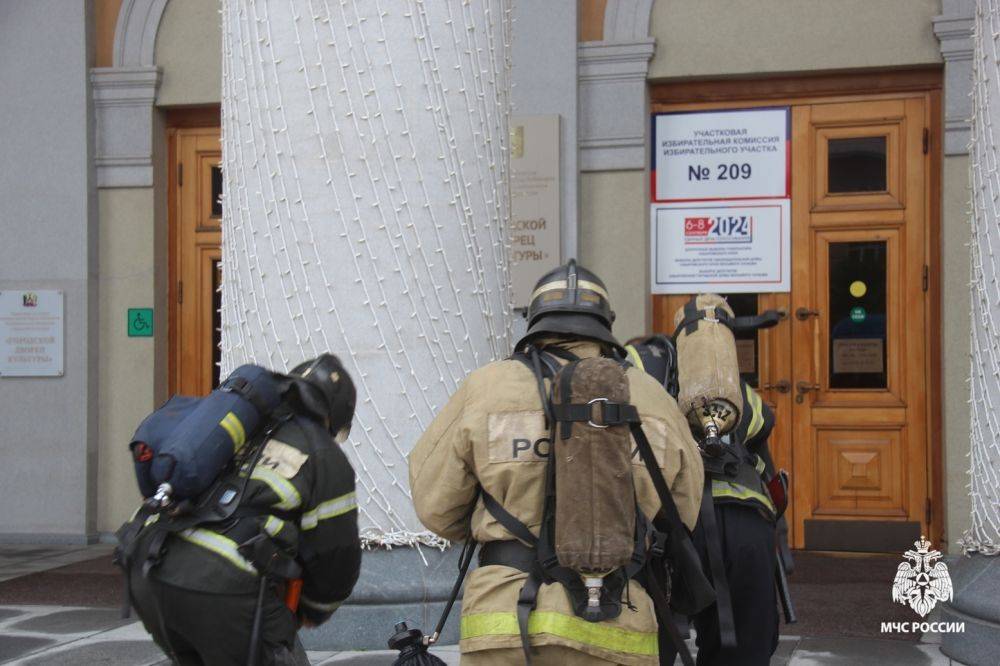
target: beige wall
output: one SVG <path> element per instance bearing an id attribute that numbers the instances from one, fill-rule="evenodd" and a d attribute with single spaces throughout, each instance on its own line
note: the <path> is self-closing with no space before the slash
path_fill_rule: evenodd
<path id="1" fill-rule="evenodd" d="M 99 190 L 99 249 L 100 333 L 99 384 L 98 531 L 106 534 L 114 531 L 135 509 L 140 499 L 127 446 L 138 422 L 154 408 L 154 338 L 128 338 L 126 327 L 128 307 L 154 307 L 154 241 L 153 190 L 149 188 Z"/>
<path id="2" fill-rule="evenodd" d="M 612 306 L 617 316 L 613 331 L 619 340 L 624 341 L 647 331 L 648 279 L 648 258 L 649 250 L 646 218 L 648 214 L 645 171 L 618 171 L 585 173 L 580 176 L 579 259 L 583 265 L 597 273 L 603 280 L 608 288 Z"/>
<path id="3" fill-rule="evenodd" d="M 163 69 L 163 76 L 156 102 L 158 106 L 191 105 L 221 103 L 221 32 L 220 3 L 215 0 L 170 0 L 163 15 L 156 41 L 155 63 Z"/>
<path id="4" fill-rule="evenodd" d="M 954 543 L 970 525 L 970 504 L 966 487 L 968 482 L 970 439 L 969 385 L 970 365 L 970 255 L 968 245 L 971 239 L 969 211 L 969 177 L 967 156 L 953 156 L 945 159 L 943 172 L 942 231 L 941 245 L 942 261 L 942 355 L 944 466 L 946 532 L 950 551 L 955 552 Z"/>
<path id="5" fill-rule="evenodd" d="M 751 2 L 734 2 L 730 0 L 656 0 L 652 12 L 651 33 L 656 39 L 656 49 L 649 73 L 650 79 L 843 69 L 937 63 L 941 60 L 938 43 L 932 32 L 931 19 L 941 13 L 940 0 L 755 0 Z"/>

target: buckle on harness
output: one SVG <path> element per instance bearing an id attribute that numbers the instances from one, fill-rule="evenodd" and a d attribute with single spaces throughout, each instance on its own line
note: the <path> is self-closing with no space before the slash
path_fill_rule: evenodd
<path id="1" fill-rule="evenodd" d="M 593 414 L 594 408 L 591 407 L 591 418 L 586 422 L 592 427 L 602 429 L 610 427 L 607 423 L 609 419 L 608 420 L 609 399 L 602 397 L 588 401 L 587 405 L 592 406 L 596 403 L 603 403 L 603 407 L 601 409 L 601 419 L 605 424 L 598 424 L 593 421 Z M 613 405 L 616 407 L 619 405 L 615 404 Z"/>

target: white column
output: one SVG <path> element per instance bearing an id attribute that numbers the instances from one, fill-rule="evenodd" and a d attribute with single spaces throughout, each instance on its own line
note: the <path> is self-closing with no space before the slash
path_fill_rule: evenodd
<path id="1" fill-rule="evenodd" d="M 971 475 L 972 526 L 961 539 L 964 550 L 990 555 L 1000 553 L 1000 281 L 1000 168 L 997 146 L 1000 139 L 1000 0 L 978 0 L 974 32 L 973 86 L 970 164 L 973 209 L 972 230 L 972 284 Z"/>
<path id="2" fill-rule="evenodd" d="M 441 544 L 421 527 L 411 508 L 405 455 L 468 371 L 507 354 L 512 341 L 507 267 L 509 55 L 510 20 L 507 0 L 223 0 L 223 149 L 224 179 L 222 323 L 223 372 L 248 361 L 283 370 L 329 349 L 343 359 L 358 386 L 358 409 L 348 451 L 357 472 L 363 535 L 369 545 Z"/>

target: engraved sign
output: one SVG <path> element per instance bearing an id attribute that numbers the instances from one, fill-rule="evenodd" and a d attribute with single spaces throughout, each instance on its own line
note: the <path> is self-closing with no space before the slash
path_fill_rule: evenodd
<path id="1" fill-rule="evenodd" d="M 560 124 L 558 115 L 516 116 L 511 119 L 511 214 L 510 227 L 511 247 L 510 254 L 513 300 L 515 307 L 526 307 L 529 303 L 532 289 L 539 278 L 561 263 L 560 248 Z"/>
<path id="2" fill-rule="evenodd" d="M 739 370 L 741 374 L 748 373 L 755 373 L 757 369 L 756 366 L 755 341 L 751 339 L 745 339 L 743 340 L 736 340 L 736 346 Z"/>
<path id="3" fill-rule="evenodd" d="M 64 296 L 61 290 L 0 290 L 0 377 L 62 376 L 64 371 Z"/>
<path id="4" fill-rule="evenodd" d="M 833 344 L 833 373 L 883 373 L 884 367 L 883 340 L 879 338 L 871 339 L 834 339 Z"/>

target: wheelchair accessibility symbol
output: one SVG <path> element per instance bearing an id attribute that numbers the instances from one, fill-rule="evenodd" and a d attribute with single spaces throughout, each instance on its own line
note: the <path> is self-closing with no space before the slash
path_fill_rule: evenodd
<path id="1" fill-rule="evenodd" d="M 127 318 L 127 331 L 128 337 L 153 337 L 154 317 L 152 308 L 129 308 Z"/>

